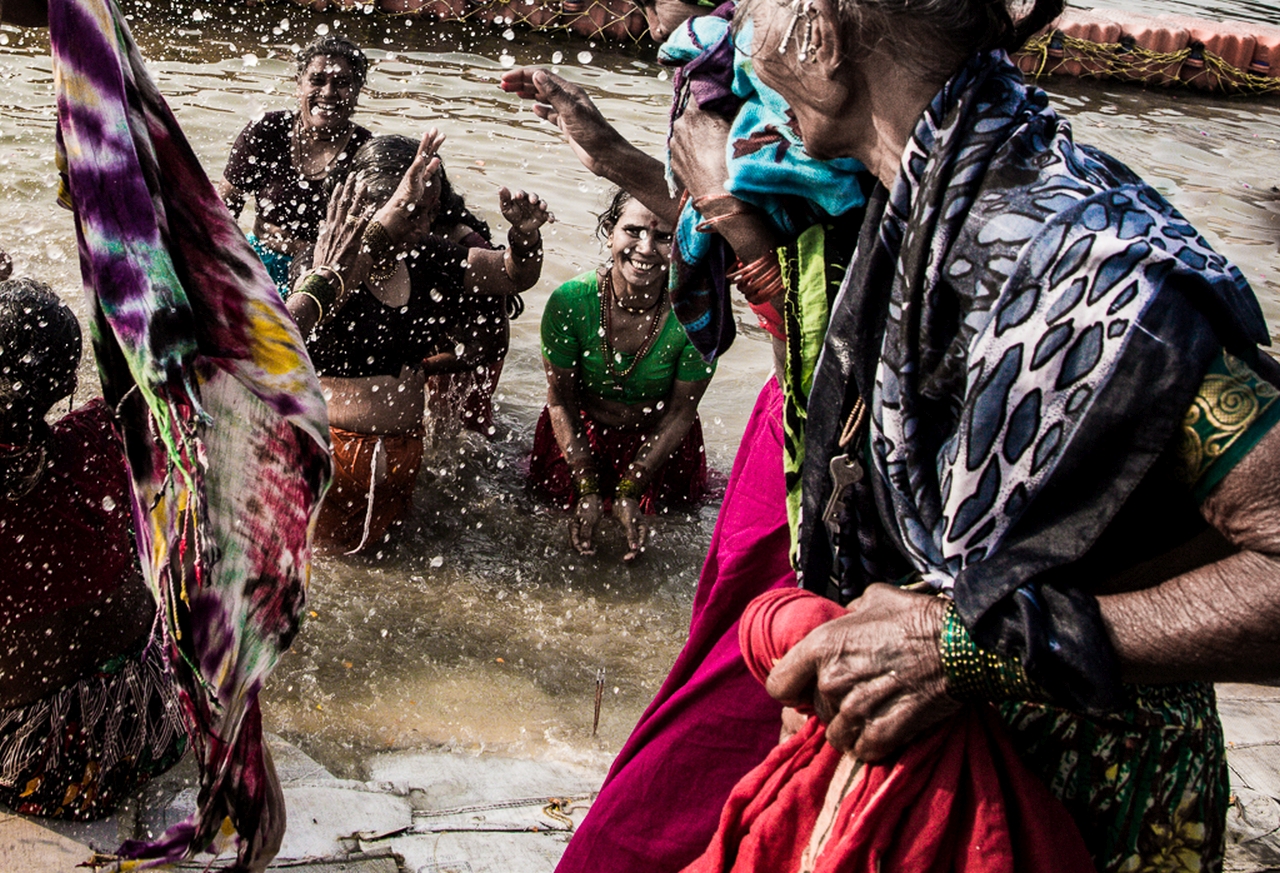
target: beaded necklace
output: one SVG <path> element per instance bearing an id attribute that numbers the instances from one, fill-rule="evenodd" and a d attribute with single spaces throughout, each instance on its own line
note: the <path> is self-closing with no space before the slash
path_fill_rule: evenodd
<path id="1" fill-rule="evenodd" d="M 600 297 L 601 307 L 600 323 L 601 349 L 607 372 L 615 379 L 611 389 L 620 394 L 625 390 L 622 383 L 626 380 L 650 351 L 655 343 L 665 311 L 666 294 L 660 296 L 645 339 L 641 347 L 635 354 L 630 364 L 623 371 L 618 371 L 614 365 L 615 353 L 609 338 L 611 333 L 611 305 L 614 299 L 614 289 L 611 269 L 606 271 L 602 280 Z"/>

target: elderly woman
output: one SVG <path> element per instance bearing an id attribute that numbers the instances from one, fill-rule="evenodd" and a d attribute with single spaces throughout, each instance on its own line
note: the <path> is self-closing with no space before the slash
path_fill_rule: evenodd
<path id="1" fill-rule="evenodd" d="M 801 543 L 803 584 L 850 602 L 849 614 L 813 632 L 774 667 L 767 685 L 781 701 L 814 703 L 829 721 L 827 739 L 865 760 L 881 760 L 970 700 L 998 703 L 1015 748 L 1070 811 L 1101 871 L 1139 870 L 1173 855 L 1220 868 L 1228 793 L 1221 732 L 1210 682 L 1267 678 L 1280 674 L 1280 452 L 1278 368 L 1258 347 L 1269 340 L 1259 307 L 1239 272 L 1211 249 L 1161 196 L 1114 159 L 1077 144 L 1042 92 L 1025 84 L 1005 53 L 1060 12 L 1061 0 L 1039 0 L 1019 22 L 1005 5 L 971 0 L 795 0 L 754 0 L 740 13 L 758 75 L 789 101 L 805 146 L 814 157 L 858 157 L 879 179 L 845 286 L 834 307 L 808 406 Z"/>
<path id="2" fill-rule="evenodd" d="M 104 816 L 147 780 L 175 764 L 187 747 L 176 686 L 158 645 L 150 645 L 156 603 L 145 587 L 134 544 L 129 477 L 115 415 L 100 397 L 48 424 L 44 419 L 53 405 L 74 392 L 82 338 L 75 316 L 46 285 L 26 278 L 0 282 L 0 546 L 1 631 L 5 644 L 0 663 L 0 803 L 24 814 L 90 821 Z"/>
<path id="3" fill-rule="evenodd" d="M 433 129 L 419 145 L 404 137 L 377 137 L 356 152 L 347 181 L 333 191 L 327 225 L 315 250 L 314 268 L 299 280 L 287 305 L 303 332 L 327 398 L 336 474 L 317 521 L 317 536 L 353 552 L 381 539 L 389 527 L 408 511 L 423 452 L 426 378 L 470 366 L 468 354 L 484 357 L 495 338 L 490 318 L 476 325 L 481 296 L 513 296 L 532 286 L 540 274 L 542 257 L 539 227 L 549 218 L 545 204 L 535 195 L 499 189 L 501 211 L 511 225 L 508 250 L 463 245 L 435 232 L 465 223 L 467 213 L 440 219 L 442 195 L 455 202 L 435 153 L 444 140 Z M 346 263 L 336 253 L 353 238 L 356 227 L 367 233 Z"/>
<path id="4" fill-rule="evenodd" d="M 634 560 L 644 543 L 641 515 L 661 505 L 694 503 L 705 495 L 706 465 L 698 407 L 715 367 L 703 361 L 667 308 L 666 283 L 672 227 L 621 189 L 599 218 L 598 231 L 609 247 L 609 264 L 571 280 L 552 293 L 542 319 L 542 349 L 548 380 L 548 400 L 537 426 L 528 479 L 533 492 L 574 510 L 570 541 L 580 553 L 594 554 L 594 532 L 606 508 L 604 500 L 611 497 L 612 512 L 625 529 L 629 546 L 623 560 Z"/>
<path id="5" fill-rule="evenodd" d="M 323 182 L 331 173 L 343 171 L 355 153 L 373 134 L 351 120 L 369 67 L 366 57 L 354 43 L 340 36 L 326 35 L 303 48 L 297 55 L 296 92 L 298 110 L 270 111 L 244 128 L 233 145 L 224 173 L 216 186 L 220 196 L 237 217 L 250 194 L 255 198 L 254 232 L 248 237 L 283 294 L 288 290 L 289 265 L 294 256 L 314 246 L 327 203 Z"/>

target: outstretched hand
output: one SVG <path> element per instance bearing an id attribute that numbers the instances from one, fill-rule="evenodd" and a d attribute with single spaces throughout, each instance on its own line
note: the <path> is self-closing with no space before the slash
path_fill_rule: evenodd
<path id="1" fill-rule="evenodd" d="M 875 584 L 849 606 L 849 615 L 819 626 L 775 665 L 765 687 L 774 698 L 786 704 L 811 703 L 827 725 L 827 738 L 836 748 L 852 752 L 863 761 L 878 761 L 894 752 L 921 731 L 954 713 L 961 705 L 947 695 L 938 644 L 946 602 L 940 597 L 904 591 L 891 585 Z"/>
<path id="2" fill-rule="evenodd" d="M 441 187 L 437 182 L 440 161 L 437 154 L 446 139 L 434 126 L 424 136 L 414 159 L 389 201 L 373 216 L 383 227 L 392 241 L 398 244 L 410 243 L 429 231 L 431 221 L 440 197 Z"/>
<path id="3" fill-rule="evenodd" d="M 609 158 L 609 151 L 625 141 L 604 117 L 582 88 L 543 68 L 521 67 L 503 73 L 500 86 L 505 91 L 518 94 L 522 98 L 536 101 L 533 107 L 534 114 L 558 127 L 583 165 L 595 175 L 606 175 L 604 164 Z"/>
<path id="4" fill-rule="evenodd" d="M 501 213 L 517 233 L 530 236 L 539 230 L 542 225 L 554 219 L 546 204 L 536 193 L 521 191 L 513 193 L 505 186 L 498 189 Z"/>

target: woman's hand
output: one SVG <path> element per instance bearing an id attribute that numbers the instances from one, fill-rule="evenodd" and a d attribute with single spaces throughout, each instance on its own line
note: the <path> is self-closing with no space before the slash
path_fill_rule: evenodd
<path id="1" fill-rule="evenodd" d="M 819 626 L 778 662 L 768 677 L 767 690 L 777 700 L 790 704 L 811 701 L 824 721 L 828 722 L 827 740 L 839 749 L 852 751 L 861 761 L 877 761 L 893 753 L 922 730 L 953 714 L 961 705 L 947 695 L 938 643 L 947 602 L 936 596 L 907 592 L 890 585 L 875 584 L 849 606 L 849 615 Z"/>
<path id="2" fill-rule="evenodd" d="M 431 128 L 423 137 L 416 156 L 390 199 L 374 216 L 386 231 L 391 240 L 398 245 L 409 245 L 430 231 L 430 227 L 440 196 L 440 186 L 435 182 L 440 163 L 437 154 L 446 138 L 435 128 Z"/>
<path id="3" fill-rule="evenodd" d="M 501 212 L 503 216 L 511 225 L 511 230 L 525 237 L 531 238 L 547 221 L 554 221 L 554 217 L 549 211 L 545 202 L 535 193 L 520 191 L 513 193 L 506 187 L 501 187 L 498 192 Z"/>
<path id="4" fill-rule="evenodd" d="M 564 135 L 575 154 L 588 170 L 598 176 L 609 176 L 609 165 L 618 147 L 626 144 L 619 133 L 603 116 L 582 88 L 542 68 L 516 68 L 503 74 L 500 85 L 503 90 L 517 94 L 522 98 L 536 101 L 533 107 L 534 114 L 558 127 Z"/>
<path id="5" fill-rule="evenodd" d="M 636 559 L 642 550 L 646 538 L 647 528 L 642 522 L 643 516 L 640 506 L 639 501 L 632 497 L 615 497 L 612 509 L 613 514 L 623 527 L 628 543 L 628 551 L 623 557 L 623 562 L 630 562 Z"/>
<path id="6" fill-rule="evenodd" d="M 369 266 L 367 257 L 362 257 L 361 237 L 372 215 L 371 203 L 365 184 L 351 175 L 330 200 L 325 221 L 321 225 L 314 251 L 313 268 L 325 267 L 331 269 L 341 277 L 343 287 L 333 306 L 333 312 L 340 308 L 349 294 L 363 282 Z"/>
<path id="7" fill-rule="evenodd" d="M 575 550 L 584 555 L 595 555 L 594 533 L 603 515 L 603 503 L 599 494 L 585 494 L 578 499 L 570 525 L 570 539 Z"/>

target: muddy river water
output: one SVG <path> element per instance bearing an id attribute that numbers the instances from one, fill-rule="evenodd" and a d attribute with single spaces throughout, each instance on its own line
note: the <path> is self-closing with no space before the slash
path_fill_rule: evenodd
<path id="1" fill-rule="evenodd" d="M 537 342 L 540 311 L 555 284 L 603 260 L 591 231 L 606 190 L 582 168 L 554 130 L 494 84 L 505 66 L 544 63 L 584 86 L 632 141 L 657 154 L 661 145 L 670 84 L 650 45 L 622 49 L 586 40 L 355 14 L 318 14 L 280 3 L 255 8 L 210 3 L 161 14 L 150 3 L 132 5 L 134 33 L 187 134 L 212 176 L 220 174 L 231 141 L 251 116 L 292 105 L 292 49 L 326 29 L 346 33 L 367 48 L 373 64 L 356 119 L 376 132 L 418 134 L 432 124 L 444 131 L 451 178 L 476 210 L 499 226 L 496 191 L 500 184 L 537 191 L 549 201 L 558 221 L 547 228 L 544 279 L 526 295 L 527 312 L 512 325 L 512 344 L 499 391 L 498 429 L 492 440 L 440 433 L 433 439 L 407 528 L 372 556 L 317 558 L 304 629 L 264 693 L 266 724 L 343 776 L 360 776 L 360 758 L 373 750 L 449 745 L 538 757 L 603 761 L 616 752 L 663 678 L 684 639 L 696 580 L 718 506 L 656 518 L 653 542 L 637 564 L 622 566 L 620 533 L 607 527 L 597 557 L 579 557 L 569 549 L 563 516 L 532 503 L 522 492 L 522 472 L 546 389 Z M 1114 85 L 1049 82 L 1055 104 L 1073 120 L 1078 140 L 1110 150 L 1167 195 L 1251 281 L 1280 340 L 1280 98 L 1232 100 Z M 46 279 L 83 314 L 70 215 L 55 207 L 52 77 L 43 34 L 4 28 L 0 35 L 0 246 L 13 254 L 17 272 Z M 767 340 L 749 325 L 721 364 L 701 406 L 710 463 L 726 476 L 751 405 L 771 366 Z M 1271 0 L 1235 0 L 1211 8 L 1177 0 L 1145 0 L 1128 8 L 1280 23 Z M 591 734 L 596 677 L 603 667 L 605 690 L 598 735 Z M 87 359 L 77 400 L 89 399 L 97 385 Z"/>

